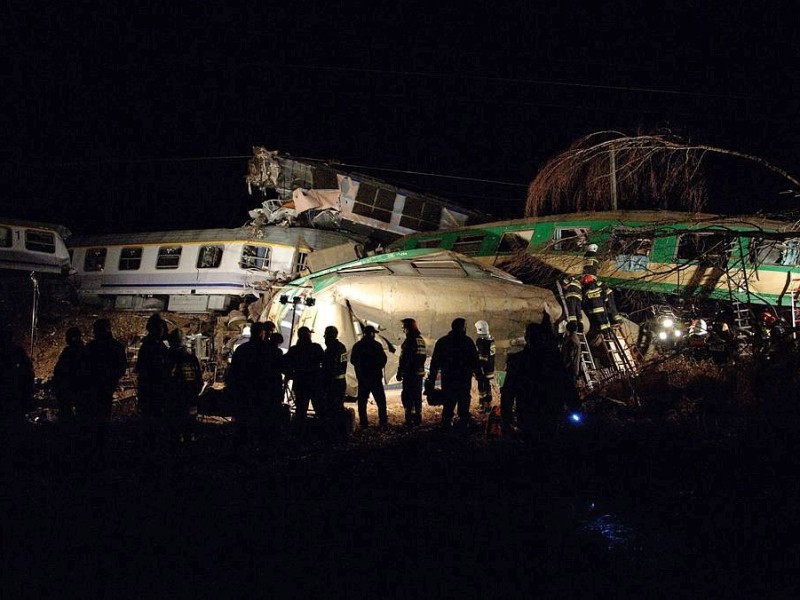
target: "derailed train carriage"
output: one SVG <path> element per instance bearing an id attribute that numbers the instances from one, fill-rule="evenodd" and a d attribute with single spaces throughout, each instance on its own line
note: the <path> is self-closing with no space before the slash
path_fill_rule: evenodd
<path id="1" fill-rule="evenodd" d="M 238 228 L 74 236 L 69 245 L 75 270 L 74 282 L 80 301 L 124 310 L 165 310 L 190 313 L 226 312 L 248 296 L 257 297 L 271 292 L 306 271 L 315 252 L 341 247 L 347 250 L 344 255 L 353 258 L 359 250 L 359 240 L 348 234 L 315 228 L 270 226 L 261 228 L 245 227 Z"/>
<path id="2" fill-rule="evenodd" d="M 0 270 L 7 273 L 16 272 L 46 274 L 62 276 L 68 275 L 71 271 L 70 257 L 65 240 L 71 233 L 62 225 L 42 223 L 5 218 L 0 218 Z"/>
<path id="3" fill-rule="evenodd" d="M 449 331 L 453 318 L 464 317 L 470 328 L 478 320 L 488 320 L 497 348 L 497 370 L 503 372 L 508 351 L 522 346 L 526 323 L 541 321 L 545 312 L 554 323 L 562 315 L 558 301 L 550 290 L 524 284 L 506 273 L 454 252 L 435 250 L 414 250 L 388 253 L 346 263 L 290 282 L 273 301 L 265 317 L 277 324 L 287 346 L 295 341 L 297 328 L 304 325 L 313 330 L 313 340 L 322 343 L 325 326 L 334 325 L 339 331 L 339 338 L 349 349 L 360 337 L 366 324 L 373 325 L 378 331 L 377 339 L 384 345 L 388 358 L 385 374 L 386 384 L 395 381 L 400 346 L 404 338 L 400 320 L 407 317 L 415 318 L 431 353 L 435 341 Z M 348 392 L 353 395 L 357 385 L 353 368 L 349 366 L 347 376 Z"/>

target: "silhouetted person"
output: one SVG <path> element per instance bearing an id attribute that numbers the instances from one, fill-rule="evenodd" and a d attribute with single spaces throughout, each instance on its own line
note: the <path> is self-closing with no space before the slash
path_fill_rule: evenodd
<path id="1" fill-rule="evenodd" d="M 9 327 L 1 327 L 0 332 L 0 421 L 10 426 L 24 421 L 25 415 L 32 407 L 34 380 L 34 372 L 32 362 L 23 348 L 15 343 L 13 339 L 13 333 Z"/>
<path id="2" fill-rule="evenodd" d="M 191 441 L 193 434 L 193 424 L 194 420 L 191 415 L 191 408 L 196 406 L 198 397 L 203 385 L 201 365 L 197 357 L 190 353 L 185 346 L 183 332 L 177 328 L 168 334 L 167 340 L 169 345 L 168 356 L 170 377 L 165 408 L 165 414 L 172 439 L 182 442 Z"/>
<path id="3" fill-rule="evenodd" d="M 64 424 L 73 421 L 77 414 L 83 416 L 86 412 L 86 396 L 88 384 L 88 367 L 86 363 L 85 350 L 81 330 L 77 327 L 72 327 L 67 330 L 65 337 L 67 345 L 62 351 L 54 368 L 53 377 L 53 386 L 58 404 L 58 420 Z"/>
<path id="4" fill-rule="evenodd" d="M 388 422 L 386 397 L 383 382 L 383 370 L 388 358 L 382 344 L 375 339 L 376 331 L 373 326 L 367 324 L 364 328 L 362 338 L 353 345 L 350 355 L 350 361 L 354 366 L 358 384 L 357 402 L 360 425 L 362 429 L 368 427 L 367 402 L 371 393 L 378 408 L 378 419 L 380 427 L 385 427 Z"/>
<path id="5" fill-rule="evenodd" d="M 94 453 L 97 458 L 104 459 L 108 422 L 111 415 L 113 396 L 119 381 L 127 369 L 127 360 L 124 346 L 113 337 L 110 321 L 104 318 L 96 320 L 93 325 L 93 339 L 85 346 L 86 361 L 88 368 L 89 383 L 87 398 L 88 419 L 94 440 Z"/>
<path id="6" fill-rule="evenodd" d="M 427 355 L 426 343 L 419 330 L 416 320 L 412 318 L 404 318 L 401 322 L 405 334 L 405 338 L 401 346 L 398 369 L 396 379 L 402 383 L 401 400 L 405 413 L 405 422 L 407 426 L 419 425 L 422 420 L 422 400 L 423 380 L 425 373 L 425 363 Z"/>
<path id="7" fill-rule="evenodd" d="M 330 413 L 331 418 L 344 410 L 344 402 L 346 391 L 346 373 L 349 355 L 345 345 L 338 338 L 338 329 L 334 326 L 327 326 L 323 334 L 325 345 L 323 367 L 323 382 L 326 406 L 325 411 Z"/>
<path id="8" fill-rule="evenodd" d="M 165 344 L 167 331 L 166 322 L 157 314 L 153 314 L 148 320 L 146 326 L 147 334 L 143 339 L 138 352 L 136 367 L 138 379 L 138 405 L 141 416 L 148 422 L 163 417 L 170 383 L 170 367 L 168 350 Z"/>
<path id="9" fill-rule="evenodd" d="M 235 350 L 226 377 L 226 394 L 233 408 L 236 425 L 234 440 L 235 450 L 244 447 L 253 436 L 257 437 L 261 429 L 260 420 L 263 416 L 269 391 L 266 384 L 268 367 L 268 351 L 267 332 L 263 322 L 255 322 L 250 327 L 250 339 Z"/>
<path id="10" fill-rule="evenodd" d="M 319 406 L 322 383 L 322 366 L 324 359 L 324 351 L 320 345 L 311 340 L 311 330 L 307 327 L 300 327 L 297 332 L 297 342 L 288 351 L 285 357 L 286 375 L 287 381 L 291 381 L 295 405 L 294 426 L 299 433 L 304 432 L 309 402 L 313 406 L 315 413 L 319 414 Z"/>
<path id="11" fill-rule="evenodd" d="M 425 386 L 426 390 L 432 390 L 435 385 L 437 375 L 441 370 L 441 386 L 443 398 L 443 407 L 441 421 L 441 426 L 446 428 L 451 425 L 454 413 L 457 407 L 459 426 L 466 427 L 470 422 L 471 383 L 473 375 L 479 380 L 483 377 L 479 362 L 477 349 L 474 342 L 466 333 L 466 321 L 462 318 L 455 318 L 451 324 L 451 331 L 437 340 L 432 355 L 428 377 Z"/>
<path id="12" fill-rule="evenodd" d="M 507 434 L 512 433 L 515 414 L 518 428 L 525 437 L 538 440 L 548 439 L 555 434 L 565 406 L 575 403 L 576 395 L 573 380 L 564 364 L 551 331 L 543 324 L 530 323 L 526 328 L 525 337 L 526 344 L 522 351 L 508 356 L 506 377 L 501 392 L 501 412 L 503 431 Z"/>

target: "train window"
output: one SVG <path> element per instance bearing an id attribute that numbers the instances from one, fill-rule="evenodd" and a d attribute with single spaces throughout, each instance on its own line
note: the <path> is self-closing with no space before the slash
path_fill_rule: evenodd
<path id="1" fill-rule="evenodd" d="M 615 229 L 609 240 L 609 254 L 614 257 L 617 269 L 626 272 L 635 272 L 647 270 L 653 246 L 653 236 L 643 235 L 642 231 L 627 229 Z"/>
<path id="2" fill-rule="evenodd" d="M 162 246 L 159 247 L 156 265 L 156 269 L 178 269 L 183 246 Z"/>
<path id="3" fill-rule="evenodd" d="M 12 240 L 13 242 L 12 234 L 12 230 L 7 227 L 0 227 L 0 247 L 5 247 L 7 248 L 12 246 Z"/>
<path id="4" fill-rule="evenodd" d="M 553 238 L 553 242 L 552 249 L 556 251 L 571 252 L 581 251 L 583 247 L 587 242 L 590 228 L 566 227 L 558 227 L 554 229 Z"/>
<path id="5" fill-rule="evenodd" d="M 459 262 L 448 260 L 430 260 L 428 261 L 420 261 L 412 263 L 414 267 L 421 276 L 426 277 L 466 277 L 464 269 Z"/>
<path id="6" fill-rule="evenodd" d="M 763 239 L 755 240 L 751 247 L 751 261 L 758 265 L 791 266 L 797 266 L 800 261 L 800 239 L 775 240 L 769 240 Z"/>
<path id="7" fill-rule="evenodd" d="M 426 239 L 418 241 L 416 248 L 421 249 L 439 248 L 441 245 L 441 238 L 435 238 L 431 239 Z"/>
<path id="8" fill-rule="evenodd" d="M 56 250 L 55 245 L 55 235 L 50 232 L 31 230 L 25 230 L 25 247 L 29 250 L 54 254 Z"/>
<path id="9" fill-rule="evenodd" d="M 240 262 L 240 267 L 244 269 L 251 269 L 266 270 L 270 268 L 270 248 L 266 246 L 244 245 Z"/>
<path id="10" fill-rule="evenodd" d="M 107 248 L 90 248 L 86 250 L 84 260 L 84 272 L 96 272 L 103 271 L 104 269 L 107 251 Z"/>
<path id="11" fill-rule="evenodd" d="M 462 235 L 457 238 L 452 247 L 453 251 L 468 255 L 475 254 L 480 250 L 484 239 L 484 234 L 474 234 L 470 235 Z"/>
<path id="12" fill-rule="evenodd" d="M 136 270 L 140 269 L 143 250 L 143 247 L 125 247 L 121 249 L 119 263 L 118 267 L 120 271 Z"/>
<path id="13" fill-rule="evenodd" d="M 727 235 L 712 233 L 686 233 L 679 236 L 676 258 L 679 260 L 686 260 L 713 263 L 727 262 L 730 255 L 731 249 L 730 239 Z"/>
<path id="14" fill-rule="evenodd" d="M 220 265 L 223 253 L 223 248 L 220 246 L 201 246 L 198 253 L 197 268 L 218 268 Z"/>
<path id="15" fill-rule="evenodd" d="M 528 230 L 521 230 L 504 232 L 498 245 L 497 253 L 502 254 L 510 254 L 526 250 L 533 236 L 535 230 L 532 229 Z"/>
<path id="16" fill-rule="evenodd" d="M 308 256 L 308 252 L 302 252 L 298 251 L 297 256 L 296 263 L 294 271 L 299 273 L 306 269 L 306 264 Z"/>

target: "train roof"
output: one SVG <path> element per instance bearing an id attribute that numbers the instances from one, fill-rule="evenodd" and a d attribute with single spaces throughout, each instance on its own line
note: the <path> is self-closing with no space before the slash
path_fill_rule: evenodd
<path id="1" fill-rule="evenodd" d="M 55 230 L 62 238 L 67 238 L 72 234 L 66 226 L 59 224 L 10 218 L 6 217 L 0 217 L 0 225 L 9 225 L 34 228 Z"/>
<path id="2" fill-rule="evenodd" d="M 293 246 L 304 243 L 313 249 L 325 248 L 337 245 L 349 240 L 357 241 L 353 237 L 342 232 L 313 228 L 268 226 L 260 229 L 254 229 L 249 227 L 167 231 L 105 234 L 95 235 L 75 235 L 70 238 L 68 246 L 72 248 L 77 247 L 102 246 L 116 246 L 136 244 L 170 244 L 206 242 L 245 241 Z"/>
<path id="3" fill-rule="evenodd" d="M 471 225 L 448 231 L 481 230 L 498 227 L 521 227 L 544 223 L 574 223 L 599 221 L 609 223 L 631 224 L 638 223 L 642 225 L 665 226 L 684 225 L 693 227 L 714 226 L 749 229 L 761 229 L 784 232 L 798 229 L 798 222 L 771 219 L 762 215 L 736 215 L 728 216 L 706 213 L 696 213 L 660 210 L 620 210 L 618 211 L 599 211 L 568 213 L 514 219 Z M 405 239 L 410 238 L 442 235 L 449 230 L 432 232 L 422 232 L 406 235 Z"/>

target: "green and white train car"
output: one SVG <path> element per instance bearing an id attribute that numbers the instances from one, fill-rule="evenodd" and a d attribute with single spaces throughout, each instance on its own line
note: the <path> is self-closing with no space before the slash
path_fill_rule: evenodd
<path id="1" fill-rule="evenodd" d="M 580 274 L 586 245 L 598 244 L 598 277 L 615 288 L 778 306 L 791 306 L 800 281 L 800 232 L 795 224 L 757 216 L 729 217 L 707 214 L 660 211 L 609 211 L 565 214 L 488 223 L 444 231 L 412 234 L 393 242 L 388 250 L 440 248 L 458 252 L 513 273 L 527 282 L 542 285 L 552 283 L 553 276 L 560 273 Z M 542 269 L 534 269 L 527 278 L 519 272 L 523 253 Z"/>

